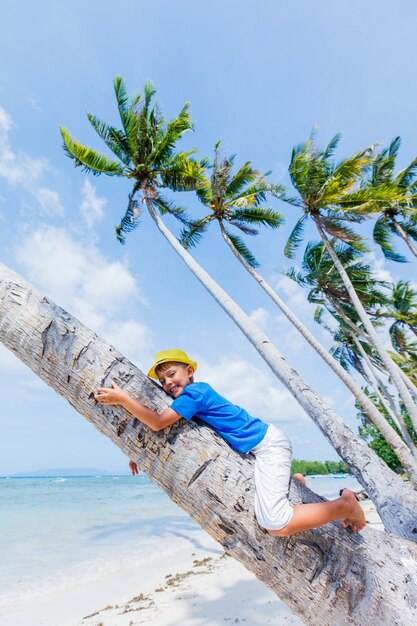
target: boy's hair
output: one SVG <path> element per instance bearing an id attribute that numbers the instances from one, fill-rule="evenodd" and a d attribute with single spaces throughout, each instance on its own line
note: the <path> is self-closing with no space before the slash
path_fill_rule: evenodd
<path id="1" fill-rule="evenodd" d="M 191 364 L 175 361 L 169 361 L 171 362 L 166 362 L 158 365 L 155 369 L 155 371 L 159 376 L 159 373 L 167 370 L 174 365 L 176 365 L 174 366 L 180 365 L 184 368 L 188 367 Z M 193 381 L 193 376 L 191 379 L 192 383 Z"/>

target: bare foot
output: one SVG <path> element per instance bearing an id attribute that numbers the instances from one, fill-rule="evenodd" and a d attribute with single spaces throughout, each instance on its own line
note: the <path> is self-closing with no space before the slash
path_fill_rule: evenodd
<path id="1" fill-rule="evenodd" d="M 300 473 L 296 473 L 292 475 L 292 479 L 293 478 L 297 480 L 301 483 L 306 486 L 306 481 L 304 475 L 303 475 Z"/>
<path id="2" fill-rule="evenodd" d="M 355 495 L 352 491 L 348 489 L 344 489 L 342 493 L 341 498 L 345 500 L 349 507 L 348 513 L 346 519 L 343 520 L 342 525 L 343 528 L 346 528 L 350 526 L 352 530 L 356 532 L 362 530 L 366 526 L 366 522 L 365 515 L 362 509 L 357 500 Z"/>

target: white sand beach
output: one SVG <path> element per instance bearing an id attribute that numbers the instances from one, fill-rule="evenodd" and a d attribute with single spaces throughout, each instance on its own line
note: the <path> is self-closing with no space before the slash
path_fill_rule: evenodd
<path id="1" fill-rule="evenodd" d="M 216 626 L 241 623 L 250 626 L 272 625 L 279 626 L 302 623 L 288 607 L 238 562 L 224 554 L 220 546 L 202 531 L 193 538 L 193 544 L 182 538 L 175 539 L 177 549 L 166 558 L 162 556 L 152 561 L 152 566 L 143 571 L 133 568 L 107 575 L 94 583 L 84 582 L 58 593 L 50 594 L 9 608 L 7 614 L 0 618 L 0 626 L 133 626 L 137 624 L 151 624 L 155 626 Z M 375 528 L 383 529 L 373 503 L 368 500 L 361 502 L 369 522 Z"/>

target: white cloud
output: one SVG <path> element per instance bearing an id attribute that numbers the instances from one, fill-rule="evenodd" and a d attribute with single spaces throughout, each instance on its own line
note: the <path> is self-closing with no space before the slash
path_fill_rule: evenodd
<path id="1" fill-rule="evenodd" d="M 297 315 L 307 307 L 312 306 L 307 301 L 307 292 L 290 278 L 284 275 L 274 276 L 272 280 L 274 288 L 289 308 L 297 312 L 298 311 Z"/>
<path id="2" fill-rule="evenodd" d="M 82 187 L 82 193 L 83 199 L 79 209 L 82 217 L 87 226 L 91 229 L 102 217 L 104 208 L 107 203 L 107 200 L 96 195 L 96 189 L 87 178 L 85 180 Z"/>
<path id="3" fill-rule="evenodd" d="M 0 177 L 4 178 L 13 185 L 20 184 L 26 187 L 30 187 L 34 182 L 38 180 L 47 168 L 48 164 L 47 160 L 43 158 L 34 158 L 22 152 L 14 152 L 11 147 L 9 139 L 9 133 L 13 126 L 12 118 L 3 107 L 0 106 Z"/>
<path id="4" fill-rule="evenodd" d="M 10 116 L 4 108 L 0 106 L 0 133 L 7 134 L 11 129 L 13 124 Z"/>
<path id="5" fill-rule="evenodd" d="M 58 216 L 62 217 L 65 213 L 65 210 L 61 203 L 59 195 L 57 191 L 50 189 L 46 187 L 41 187 L 36 190 L 35 195 L 41 209 L 41 216 Z"/>
<path id="6" fill-rule="evenodd" d="M 267 310 L 262 307 L 260 307 L 250 312 L 249 316 L 254 323 L 264 330 L 266 330 L 270 314 Z"/>
<path id="7" fill-rule="evenodd" d="M 370 265 L 372 272 L 377 280 L 386 281 L 390 283 L 395 282 L 395 278 L 391 272 L 387 269 L 385 260 L 383 257 L 377 258 L 375 252 L 367 253 L 365 257 L 367 263 Z"/>
<path id="8" fill-rule="evenodd" d="M 128 357 L 136 361 L 146 350 L 146 361 L 152 346 L 152 338 L 150 329 L 138 320 L 130 318 L 139 303 L 146 304 L 146 300 L 129 269 L 125 264 L 119 261 L 112 262 L 106 259 L 95 246 L 85 247 L 82 242 L 76 241 L 63 229 L 45 224 L 23 236 L 15 250 L 15 256 L 24 269 L 27 276 L 40 290 L 44 291 L 60 305 L 67 309 L 85 324 L 111 342 Z"/>
<path id="9" fill-rule="evenodd" d="M 32 93 L 27 97 L 27 99 L 29 103 L 35 110 L 39 111 L 43 110 L 42 109 L 40 105 L 40 99 L 36 94 Z"/>

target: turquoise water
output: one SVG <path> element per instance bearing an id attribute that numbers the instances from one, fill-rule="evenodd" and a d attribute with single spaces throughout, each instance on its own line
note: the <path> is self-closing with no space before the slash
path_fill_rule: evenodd
<path id="1" fill-rule="evenodd" d="M 0 479 L 0 608 L 16 600 L 41 594 L 47 589 L 59 591 L 69 583 L 99 579 L 105 570 L 116 573 L 120 568 L 135 564 L 146 564 L 147 559 L 174 548 L 175 537 L 195 534 L 198 527 L 157 487 L 144 476 L 132 477 L 30 478 Z"/>
<path id="2" fill-rule="evenodd" d="M 106 573 L 116 576 L 127 566 L 144 568 L 154 558 L 175 553 L 177 537 L 185 538 L 197 546 L 199 527 L 160 490 L 144 476 L 111 477 L 21 478 L 0 479 L 0 610 L 15 601 L 41 595 L 47 591 L 65 589 L 68 584 L 98 580 Z M 314 491 L 329 498 L 337 496 L 340 486 L 358 488 L 358 483 L 351 477 L 335 478 L 327 476 L 308 477 L 308 484 Z"/>

